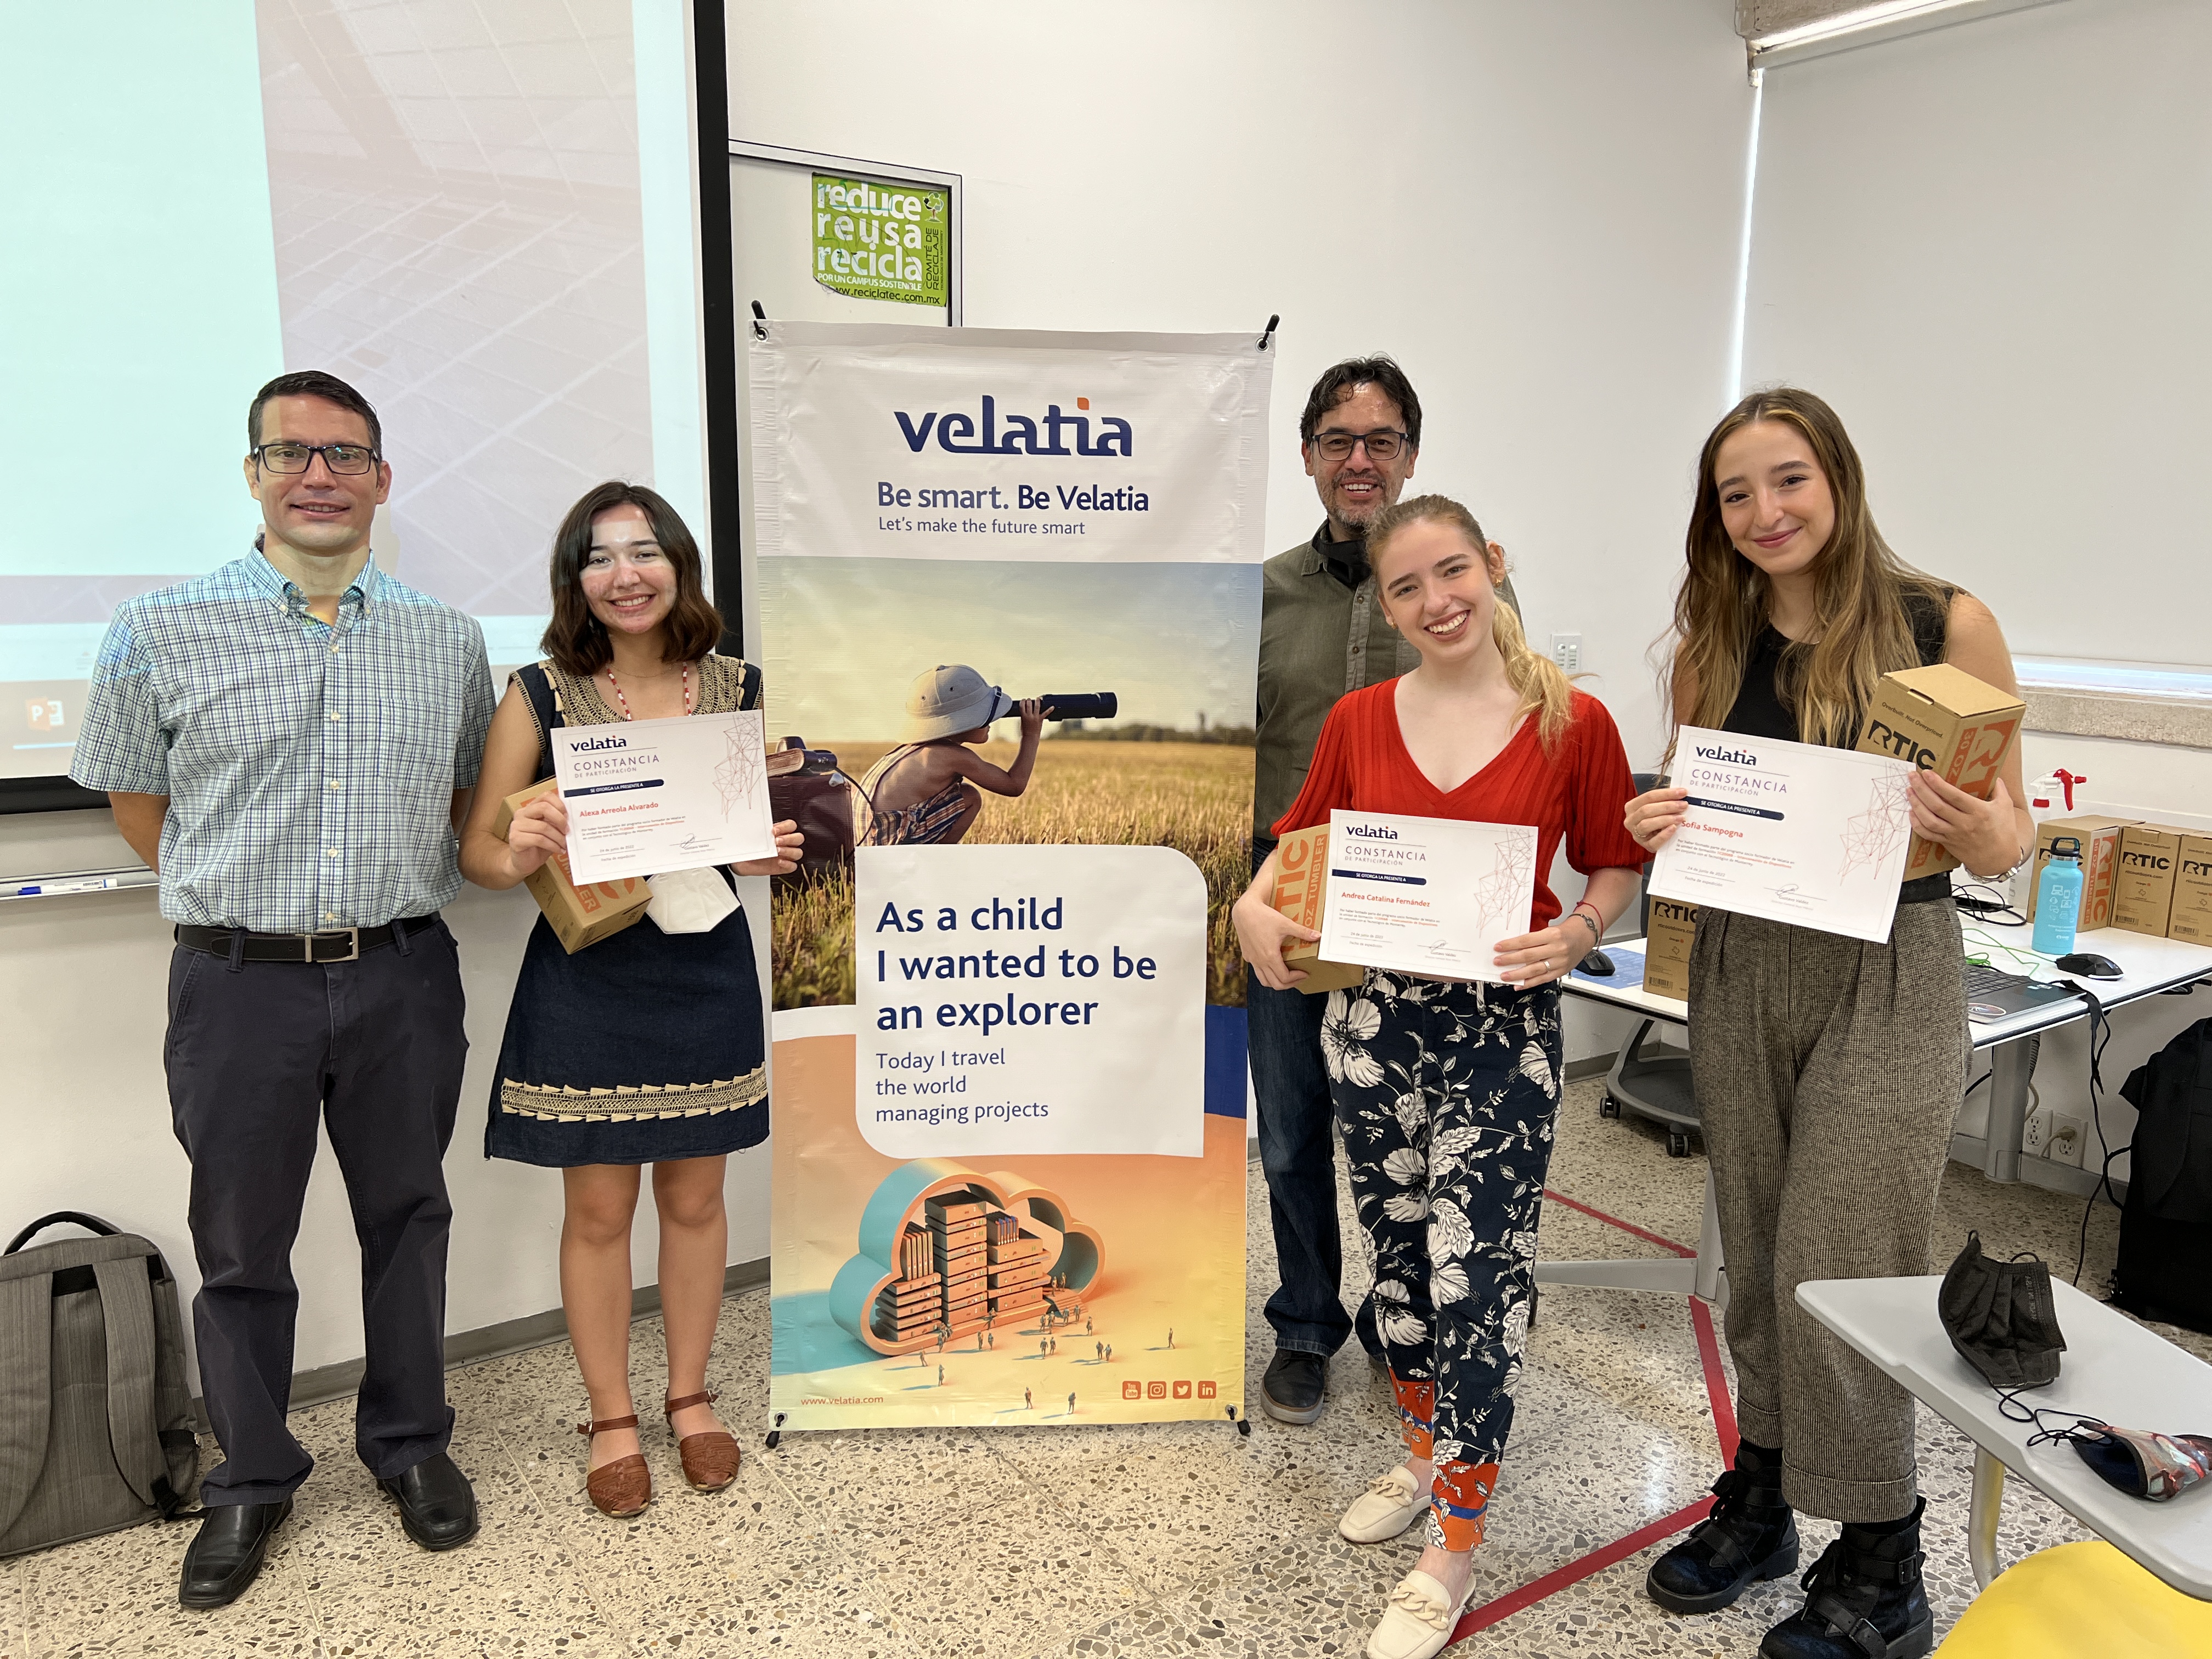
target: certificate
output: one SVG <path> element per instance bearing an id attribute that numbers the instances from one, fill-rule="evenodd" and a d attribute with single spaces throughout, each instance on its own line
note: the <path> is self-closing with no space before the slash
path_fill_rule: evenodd
<path id="1" fill-rule="evenodd" d="M 1688 791 L 1687 811 L 1676 835 L 1657 853 L 1648 884 L 1650 894 L 1882 944 L 1889 939 L 1909 841 L 1911 763 L 1884 756 L 1684 726 L 1679 733 L 1675 783 Z"/>
<path id="2" fill-rule="evenodd" d="M 568 842 L 571 874 L 577 884 L 695 869 L 772 857 L 775 850 L 767 783 L 763 715 L 757 710 L 555 729 L 549 733 L 558 786 L 568 815 Z"/>
<path id="3" fill-rule="evenodd" d="M 1500 980 L 1493 958 L 1498 942 L 1529 932 L 1537 841 L 1534 827 L 1334 810 L 1331 824 L 1320 954 L 1323 960 L 1463 980 Z"/>

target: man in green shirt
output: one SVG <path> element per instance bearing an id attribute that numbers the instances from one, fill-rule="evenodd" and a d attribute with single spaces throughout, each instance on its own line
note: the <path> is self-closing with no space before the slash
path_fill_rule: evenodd
<path id="1" fill-rule="evenodd" d="M 1420 402 L 1401 368 L 1386 356 L 1340 362 L 1316 382 L 1300 419 L 1301 454 L 1327 515 L 1311 539 L 1266 562 L 1259 671 L 1253 860 L 1255 871 L 1275 846 L 1271 827 L 1299 794 L 1324 718 L 1340 696 L 1412 671 L 1419 655 L 1384 620 L 1364 550 L 1366 529 L 1413 476 L 1422 431 Z M 1322 1411 L 1328 1359 L 1356 1327 L 1340 1302 L 1341 1268 L 1330 1095 L 1319 1041 L 1326 997 L 1268 988 L 1248 975 L 1249 1049 L 1280 1283 L 1265 1307 L 1278 1346 L 1262 1382 L 1261 1405 L 1273 1418 L 1297 1424 L 1314 1421 Z M 1381 1363 L 1370 1304 L 1363 1297 L 1356 1329 L 1372 1361 Z"/>

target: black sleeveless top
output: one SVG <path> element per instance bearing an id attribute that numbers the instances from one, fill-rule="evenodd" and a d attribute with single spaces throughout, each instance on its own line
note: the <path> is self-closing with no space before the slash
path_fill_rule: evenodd
<path id="1" fill-rule="evenodd" d="M 1769 623 L 1751 641 L 1739 694 L 1721 729 L 1737 734 L 1790 741 L 1800 741 L 1798 720 L 1779 695 L 1778 678 L 1783 655 L 1790 642 Z M 1947 641 L 1948 602 L 1956 590 L 1947 589 L 1942 605 L 1917 594 L 1907 594 L 1905 604 L 1922 666 L 1942 662 Z M 1948 900 L 1952 890 L 1949 874 L 1945 872 L 1901 884 L 1899 903 Z M 1852 732 L 1838 747 L 1852 747 L 1856 740 L 1856 722 Z"/>

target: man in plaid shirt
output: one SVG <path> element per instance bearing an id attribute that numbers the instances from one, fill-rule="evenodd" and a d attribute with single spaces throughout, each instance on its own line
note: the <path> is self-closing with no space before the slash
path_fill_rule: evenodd
<path id="1" fill-rule="evenodd" d="M 454 1417 L 444 1395 L 442 1345 L 449 1207 L 441 1164 L 455 1121 L 466 1046 L 456 944 L 437 912 L 460 888 L 454 833 L 475 780 L 493 699 L 482 632 L 472 620 L 380 571 L 369 550 L 372 518 L 392 483 L 374 409 L 343 380 L 310 371 L 271 380 L 251 404 L 245 477 L 264 516 L 255 550 L 200 578 L 125 602 L 103 639 L 71 776 L 109 794 L 119 832 L 160 875 L 161 913 L 176 924 L 165 1053 L 175 1132 L 192 1165 L 189 1222 L 203 1283 L 194 1304 L 195 1335 L 208 1416 L 226 1455 L 201 1490 L 208 1516 L 185 1559 L 179 1599 L 195 1608 L 227 1605 L 251 1583 L 313 1461 L 286 1425 L 298 1296 L 289 1263 L 322 1123 L 339 1160 L 361 1243 L 367 1358 L 356 1411 L 356 1449 L 418 1544 L 436 1550 L 466 1543 L 478 1525 L 471 1486 L 447 1454 Z"/>

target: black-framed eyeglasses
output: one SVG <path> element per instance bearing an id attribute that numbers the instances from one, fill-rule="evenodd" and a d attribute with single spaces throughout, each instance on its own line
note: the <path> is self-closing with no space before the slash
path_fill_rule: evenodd
<path id="1" fill-rule="evenodd" d="M 1408 441 L 1408 434 L 1389 428 L 1361 434 L 1331 431 L 1317 434 L 1311 442 L 1323 457 L 1334 462 L 1350 458 L 1355 446 L 1364 447 L 1370 461 L 1382 462 L 1393 459 Z"/>
<path id="2" fill-rule="evenodd" d="M 379 459 L 373 447 L 354 444 L 308 445 L 294 442 L 280 441 L 259 445 L 252 453 L 258 464 L 276 474 L 302 475 L 309 470 L 316 455 L 321 455 L 329 471 L 337 476 L 359 476 L 372 472 Z"/>

